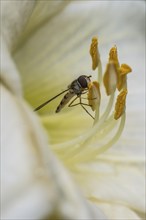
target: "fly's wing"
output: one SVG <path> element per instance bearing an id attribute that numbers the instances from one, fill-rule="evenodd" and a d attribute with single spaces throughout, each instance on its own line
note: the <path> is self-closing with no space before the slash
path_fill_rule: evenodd
<path id="1" fill-rule="evenodd" d="M 75 97 L 75 93 L 73 92 L 69 92 L 65 94 L 65 95 L 58 106 L 56 110 L 56 113 L 60 112 L 63 107 L 71 100 L 74 95 Z"/>
<path id="2" fill-rule="evenodd" d="M 43 103 L 34 109 L 34 111 L 37 111 L 42 108 L 50 102 L 55 99 L 62 94 L 69 90 L 70 89 L 67 89 L 63 91 L 52 98 Z"/>

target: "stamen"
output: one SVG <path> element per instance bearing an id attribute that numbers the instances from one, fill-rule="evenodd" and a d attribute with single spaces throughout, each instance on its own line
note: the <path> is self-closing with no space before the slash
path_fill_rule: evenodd
<path id="1" fill-rule="evenodd" d="M 91 128 L 83 134 L 69 141 L 59 144 L 54 144 L 53 148 L 59 156 L 63 159 L 65 163 L 72 167 L 81 162 L 90 161 L 96 159 L 98 155 L 104 152 L 110 148 L 119 138 L 122 132 L 124 127 L 126 114 L 125 113 L 125 107 L 127 91 L 127 74 L 133 70 L 126 64 L 122 64 L 121 67 L 118 60 L 117 46 L 112 47 L 109 53 L 109 57 L 108 62 L 104 76 L 103 80 L 107 95 L 110 95 L 107 105 L 104 109 L 104 112 L 99 116 L 99 110 L 101 99 L 100 89 L 102 80 L 102 71 L 100 58 L 98 50 L 98 40 L 94 37 L 91 44 L 90 50 L 90 54 L 92 58 L 92 69 L 95 70 L 98 66 L 98 81 L 89 82 L 88 87 L 88 102 L 94 112 L 95 110 L 95 118 L 94 123 L 92 128 Z M 115 92 L 116 88 L 122 90 L 118 96 L 116 102 L 115 107 L 115 111 L 113 114 Z M 94 141 L 95 137 L 98 141 Z M 120 120 L 116 120 L 120 118 Z"/>
<path id="2" fill-rule="evenodd" d="M 98 66 L 100 58 L 100 56 L 98 50 L 98 41 L 96 37 L 94 37 L 93 36 L 92 41 L 90 48 L 90 53 L 92 60 L 92 69 L 95 70 Z"/>
<path id="3" fill-rule="evenodd" d="M 94 112 L 95 110 L 95 116 L 94 125 L 96 124 L 99 119 L 99 114 L 100 102 L 101 98 L 100 87 L 99 83 L 96 81 L 92 81 L 94 82 L 90 82 L 88 85 L 88 102 L 91 107 Z"/>
<path id="4" fill-rule="evenodd" d="M 127 74 L 131 72 L 132 72 L 132 71 L 131 67 L 126 64 L 121 64 L 120 68 L 119 69 L 119 80 L 117 86 L 117 88 L 120 92 L 121 90 L 122 89 L 123 89 L 127 87 Z"/>
<path id="5" fill-rule="evenodd" d="M 109 53 L 109 59 L 108 63 L 106 67 L 105 73 L 103 78 L 103 82 L 106 90 L 107 95 L 110 95 L 115 92 L 119 78 L 119 64 L 117 52 L 117 47 L 115 46 L 113 47 L 112 47 Z"/>
<path id="6" fill-rule="evenodd" d="M 115 106 L 115 111 L 114 118 L 115 120 L 119 119 L 124 112 L 125 110 L 125 106 L 127 93 L 127 89 L 125 89 L 118 95 L 117 100 Z"/>
<path id="7" fill-rule="evenodd" d="M 67 149 L 66 154 L 63 153 L 62 157 L 67 161 L 71 154 L 75 156 L 82 148 L 84 145 L 84 150 L 90 146 L 89 144 L 88 146 L 88 142 L 98 134 L 98 130 L 99 132 L 106 124 L 105 122 L 111 111 L 113 104 L 114 98 L 114 94 L 112 94 L 109 99 L 109 101 L 106 108 L 104 113 L 101 116 L 98 122 L 99 123 L 94 124 L 93 128 L 89 130 L 82 135 L 76 138 L 75 138 L 71 141 L 67 141 L 66 143 L 60 144 L 55 144 L 54 143 L 53 148 L 57 153 L 61 153 L 62 151 Z M 81 144 L 78 144 L 79 143 Z M 74 147 L 71 147 L 72 146 Z"/>
<path id="8" fill-rule="evenodd" d="M 121 75 L 125 75 L 133 71 L 132 70 L 132 69 L 129 65 L 125 64 L 121 64 L 120 69 L 119 67 L 120 73 Z"/>
<path id="9" fill-rule="evenodd" d="M 123 131 L 125 124 L 126 115 L 124 113 L 119 124 L 118 128 L 116 132 L 113 136 L 107 143 L 100 146 L 101 145 L 94 147 L 96 146 L 92 147 L 91 146 L 83 151 L 82 149 L 79 149 L 78 154 L 77 154 L 73 157 L 70 160 L 66 161 L 69 166 L 71 164 L 72 166 L 77 164 L 79 162 L 89 162 L 95 160 L 96 160 L 98 155 L 102 154 L 113 146 L 117 141 L 120 137 Z"/>
<path id="10" fill-rule="evenodd" d="M 98 82 L 96 81 L 92 81 L 94 82 L 90 82 L 88 85 L 88 101 L 89 105 L 91 105 L 92 110 L 95 111 L 98 105 L 99 107 L 100 103 L 101 96 L 100 91 L 100 86 Z"/>
<path id="11" fill-rule="evenodd" d="M 109 63 L 110 61 L 115 63 L 117 66 L 118 67 L 119 67 L 119 63 L 118 58 L 117 48 L 116 45 L 110 49 L 109 56 Z"/>

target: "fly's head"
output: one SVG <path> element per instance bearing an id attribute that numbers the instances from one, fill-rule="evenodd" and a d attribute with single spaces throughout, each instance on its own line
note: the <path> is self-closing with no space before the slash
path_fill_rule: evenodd
<path id="1" fill-rule="evenodd" d="M 81 95 L 84 90 L 88 89 L 88 85 L 91 80 L 90 79 L 91 76 L 82 75 L 80 76 L 75 80 L 73 81 L 69 87 L 76 95 Z"/>
<path id="2" fill-rule="evenodd" d="M 88 84 L 89 84 L 91 80 L 90 79 L 91 76 L 81 75 L 77 80 L 80 86 L 83 90 L 88 88 Z"/>

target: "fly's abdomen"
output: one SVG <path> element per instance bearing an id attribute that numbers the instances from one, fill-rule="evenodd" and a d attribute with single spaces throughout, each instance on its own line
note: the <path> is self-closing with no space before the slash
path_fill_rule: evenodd
<path id="1" fill-rule="evenodd" d="M 75 93 L 68 92 L 67 94 L 66 92 L 66 94 L 61 101 L 56 110 L 56 113 L 60 112 L 63 107 L 68 103 L 75 94 Z"/>

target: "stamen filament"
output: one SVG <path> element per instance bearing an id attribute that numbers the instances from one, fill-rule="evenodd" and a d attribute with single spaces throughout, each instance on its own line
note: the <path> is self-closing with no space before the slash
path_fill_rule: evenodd
<path id="1" fill-rule="evenodd" d="M 103 78 L 102 77 L 102 64 L 100 59 L 100 55 L 98 49 L 98 40 L 94 37 L 92 41 L 90 49 L 90 53 L 92 60 L 92 69 L 94 70 L 98 67 L 97 73 L 97 77 L 98 81 L 90 82 L 87 89 L 88 93 L 88 103 L 92 110 L 95 111 L 95 117 L 92 129 L 91 128 L 82 135 L 71 140 L 60 144 L 53 144 L 52 149 L 69 165 L 74 166 L 78 163 L 90 161 L 97 159 L 98 155 L 108 150 L 118 140 L 122 133 L 125 123 L 126 114 L 125 113 L 125 105 L 127 82 L 127 74 L 133 70 L 126 64 L 122 64 L 121 67 L 118 60 L 117 46 L 112 47 L 109 53 L 109 58 Z M 100 87 L 103 82 L 106 92 L 109 97 L 108 103 L 104 111 L 100 117 Z M 115 107 L 115 111 L 111 113 L 113 107 L 116 88 L 117 89 L 122 92 L 118 96 Z M 94 142 L 95 137 L 98 142 Z M 90 143 L 92 140 L 92 146 Z"/>
<path id="2" fill-rule="evenodd" d="M 96 138 L 98 141 L 104 137 L 104 139 L 106 135 L 110 133 L 117 123 L 117 122 L 118 121 L 114 120 L 113 115 L 113 113 L 106 122 L 102 124 L 101 128 L 100 126 L 100 131 L 96 133 L 98 134 L 94 134 L 94 137 L 90 139 L 91 142 L 91 140 Z M 82 150 L 83 149 L 81 145 L 80 145 L 77 150 L 77 147 L 75 151 L 74 148 L 72 149 L 64 155 L 68 155 L 68 157 L 71 157 L 73 154 L 78 155 L 81 148 L 81 152 Z M 88 149 L 87 147 L 87 150 L 86 147 L 85 146 L 87 146 L 85 145 L 90 146 L 89 149 L 90 151 L 90 147 L 92 146 L 88 145 L 88 142 L 87 142 L 85 143 L 84 144 L 84 150 L 83 152 L 87 152 L 85 150 L 85 148 L 87 151 Z M 101 133 L 102 131 L 102 135 Z M 79 152 L 78 150 L 79 148 Z"/>
<path id="3" fill-rule="evenodd" d="M 66 154 L 63 154 L 63 158 L 69 158 L 68 155 L 73 153 L 75 154 L 78 149 L 78 148 L 82 148 L 83 144 L 84 146 L 84 151 L 87 146 L 88 141 L 93 138 L 100 128 L 101 127 L 102 127 L 108 116 L 112 108 L 114 99 L 114 95 L 113 93 L 110 97 L 108 104 L 105 111 L 99 120 L 98 123 L 95 124 L 93 128 L 92 128 L 88 131 L 83 134 L 83 135 L 76 138 L 71 141 L 67 141 L 66 143 L 61 144 L 57 144 L 53 145 L 53 149 L 59 153 L 63 150 L 61 149 L 67 149 L 66 151 L 62 151 Z M 74 147 L 71 147 L 72 146 Z"/>
<path id="4" fill-rule="evenodd" d="M 98 104 L 96 107 L 95 113 L 95 117 L 93 125 L 94 126 L 99 120 L 100 111 L 98 110 L 100 110 L 100 106 Z"/>
<path id="5" fill-rule="evenodd" d="M 109 149 L 110 149 L 110 147 L 114 145 L 121 135 L 123 131 L 125 123 L 126 115 L 124 114 L 121 118 L 121 123 L 120 121 L 119 127 L 116 133 L 112 139 L 106 144 L 98 148 L 97 149 L 97 145 L 96 148 L 93 148 L 91 145 L 88 149 L 84 150 L 86 149 L 82 150 L 81 147 L 79 152 L 78 150 L 78 153 L 70 158 L 70 160 L 66 161 L 68 164 L 73 163 L 71 164 L 76 164 L 78 162 L 87 162 L 95 160 L 97 156 L 98 155 L 102 153 L 103 153 Z"/>
<path id="6" fill-rule="evenodd" d="M 101 85 L 102 83 L 102 65 L 101 60 L 99 60 L 98 69 L 98 78 L 97 76 L 99 84 Z"/>
<path id="7" fill-rule="evenodd" d="M 102 130 L 96 135 L 97 140 L 99 140 L 106 136 L 110 133 L 117 123 L 116 120 L 113 120 L 113 113 L 106 121 L 100 129 Z"/>

